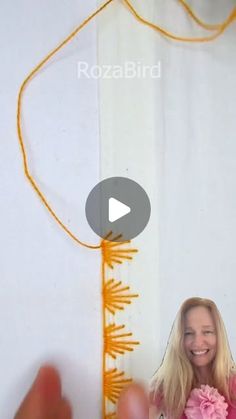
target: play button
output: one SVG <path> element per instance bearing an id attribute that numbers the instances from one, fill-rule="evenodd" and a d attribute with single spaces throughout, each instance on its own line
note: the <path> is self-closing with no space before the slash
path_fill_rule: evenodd
<path id="1" fill-rule="evenodd" d="M 136 182 L 128 178 L 122 177 L 112 177 L 104 180 L 97 184 L 91 191 L 87 199 L 85 208 L 87 221 L 94 232 L 102 238 L 106 238 L 111 231 L 112 233 L 108 238 L 109 240 L 122 242 L 123 241 L 130 240 L 139 235 L 144 229 L 149 221 L 151 210 L 150 202 L 147 194 L 143 188 Z"/>
<path id="2" fill-rule="evenodd" d="M 131 209 L 128 206 L 114 198 L 109 198 L 109 221 L 112 222 L 113 222 L 121 218 L 129 213 L 130 213 Z"/>

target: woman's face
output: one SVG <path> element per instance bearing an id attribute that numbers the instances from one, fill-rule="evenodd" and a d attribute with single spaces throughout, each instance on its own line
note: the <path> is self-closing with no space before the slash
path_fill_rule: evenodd
<path id="1" fill-rule="evenodd" d="M 184 347 L 188 358 L 194 367 L 199 368 L 205 367 L 209 365 L 213 360 L 216 354 L 217 344 L 217 340 L 215 326 L 212 316 L 209 310 L 205 307 L 201 306 L 197 306 L 192 308 L 187 311 L 185 315 L 184 328 Z"/>

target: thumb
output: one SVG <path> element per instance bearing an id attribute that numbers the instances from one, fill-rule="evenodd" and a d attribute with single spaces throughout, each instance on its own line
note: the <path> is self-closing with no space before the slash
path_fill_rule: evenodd
<path id="1" fill-rule="evenodd" d="M 132 384 L 124 389 L 122 393 L 118 402 L 117 411 L 117 419 L 148 419 L 149 415 L 149 406 L 148 397 L 143 386 L 137 383 L 136 384 Z"/>
<path id="2" fill-rule="evenodd" d="M 62 398 L 61 393 L 61 383 L 59 374 L 57 370 L 51 366 L 48 365 L 41 367 L 33 384 L 21 405 L 14 418 L 15 419 L 50 419 L 55 413 Z"/>

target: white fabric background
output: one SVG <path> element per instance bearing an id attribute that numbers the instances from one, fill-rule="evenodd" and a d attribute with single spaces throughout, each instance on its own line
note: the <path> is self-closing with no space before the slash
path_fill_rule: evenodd
<path id="1" fill-rule="evenodd" d="M 91 12 L 96 8 L 96 1 L 90 1 L 87 5 L 80 1 L 68 2 L 43 1 L 36 3 L 25 0 L 20 3 L 10 3 L 5 1 L 1 3 L 1 93 L 0 97 L 1 117 L 0 121 L 1 133 L 0 151 L 1 159 L 0 191 L 1 202 L 0 325 L 1 332 L 0 345 L 0 366 L 1 374 L 0 397 L 0 418 L 12 419 L 17 406 L 31 383 L 41 362 L 52 362 L 58 367 L 62 376 L 64 390 L 72 402 L 75 418 L 94 418 L 99 416 L 101 392 L 101 341 L 100 256 L 99 251 L 89 250 L 76 244 L 55 224 L 24 177 L 21 157 L 16 134 L 16 105 L 17 93 L 21 83 L 32 68 Z M 88 226 L 84 211 L 85 200 L 92 187 L 100 180 L 100 171 L 97 100 L 97 82 L 92 80 L 87 82 L 77 79 L 77 62 L 80 57 L 92 64 L 96 62 L 96 26 L 95 22 L 87 27 L 73 43 L 59 53 L 52 62 L 31 83 L 25 94 L 23 110 L 25 138 L 32 172 L 53 207 L 61 218 L 81 240 L 96 245 L 100 240 Z"/>
<path id="2" fill-rule="evenodd" d="M 123 319 L 141 345 L 135 352 L 120 359 L 118 365 L 136 378 L 148 379 L 160 363 L 173 319 L 182 300 L 193 295 L 207 296 L 215 300 L 222 312 L 228 331 L 232 350 L 236 357 L 236 335 L 234 326 L 235 284 L 235 260 L 234 256 L 236 225 L 235 216 L 235 95 L 236 87 L 235 64 L 235 25 L 214 43 L 200 45 L 178 44 L 164 39 L 136 21 L 121 2 L 112 4 L 95 23 L 89 25 L 30 85 L 24 99 L 25 136 L 32 170 L 41 187 L 60 216 L 81 239 L 94 244 L 99 240 L 88 226 L 84 214 L 84 203 L 91 188 L 104 177 L 120 175 L 127 176 L 139 182 L 149 194 L 152 206 L 151 220 L 145 231 L 131 243 L 140 250 L 132 263 L 123 265 L 113 273 L 118 279 L 131 284 L 133 292 L 140 292 L 140 298 L 123 314 Z M 40 363 L 45 360 L 54 362 L 62 373 L 63 387 L 73 404 L 75 418 L 99 418 L 101 387 L 100 254 L 75 245 L 58 227 L 44 209 L 24 177 L 16 134 L 15 117 L 17 90 L 29 70 L 96 7 L 96 2 L 41 2 L 37 4 L 24 0 L 20 5 L 1 2 L 1 88 L 0 92 L 1 120 L 0 164 L 1 222 L 0 305 L 1 311 L 0 368 L 1 372 L 0 403 L 1 416 L 10 419 L 32 380 Z M 103 64 L 117 64 L 129 59 L 151 65 L 161 61 L 161 78 L 154 80 L 89 80 L 77 78 L 77 60 Z M 148 18 L 182 34 L 201 34 L 175 1 L 133 0 L 133 4 Z M 213 2 L 192 1 L 193 8 L 208 21 L 221 21 L 235 2 L 219 0 Z"/>
<path id="3" fill-rule="evenodd" d="M 118 2 L 99 18 L 98 46 L 100 64 L 112 64 L 124 66 L 127 61 L 148 65 L 161 63 L 161 79 L 100 79 L 99 97 L 101 120 L 102 173 L 104 177 L 113 176 L 127 176 L 139 182 L 147 191 L 151 200 L 152 210 L 151 220 L 145 231 L 132 242 L 140 251 L 127 271 L 123 268 L 120 273 L 124 281 L 129 280 L 134 289 L 140 292 L 141 298 L 130 307 L 129 327 L 141 341 L 141 347 L 129 356 L 121 360 L 136 378 L 148 379 L 160 364 L 173 320 L 182 301 L 191 296 L 209 297 L 215 301 L 221 310 L 228 330 L 232 351 L 236 356 L 236 332 L 233 324 L 235 297 L 235 259 L 234 255 L 236 226 L 235 207 L 236 166 L 235 161 L 235 103 L 236 81 L 235 71 L 236 59 L 235 25 L 214 43 L 193 45 L 173 42 L 164 38 L 139 22 Z M 189 19 L 176 1 L 150 1 L 133 0 L 133 4 L 145 18 L 162 26 L 179 35 L 194 36 L 208 34 Z M 223 21 L 235 3 L 231 1 L 191 1 L 193 8 L 205 21 L 214 23 Z"/>

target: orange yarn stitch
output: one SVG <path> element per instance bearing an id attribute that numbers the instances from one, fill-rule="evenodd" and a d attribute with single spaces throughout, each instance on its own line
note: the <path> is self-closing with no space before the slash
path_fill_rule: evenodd
<path id="1" fill-rule="evenodd" d="M 106 280 L 106 267 L 114 268 L 114 264 L 119 264 L 123 262 L 122 259 L 127 259 L 132 260 L 132 256 L 127 256 L 127 254 L 136 253 L 137 249 L 121 248 L 131 241 L 117 242 L 110 242 L 105 239 L 101 241 L 102 257 L 102 286 L 103 308 L 102 312 L 103 332 L 103 343 L 104 341 L 102 366 L 103 376 L 102 414 L 102 419 L 107 419 L 109 416 L 114 418 L 115 412 L 107 413 L 107 401 L 116 403 L 123 388 L 133 380 L 130 378 L 125 378 L 125 372 L 115 369 L 107 369 L 107 355 L 116 360 L 118 355 L 123 355 L 128 351 L 133 351 L 133 346 L 139 345 L 138 341 L 127 340 L 127 338 L 132 336 L 132 333 L 125 333 L 117 334 L 117 332 L 124 329 L 125 325 L 118 326 L 114 323 L 110 323 L 106 313 L 108 312 L 114 315 L 117 310 L 123 310 L 125 304 L 131 304 L 131 298 L 138 297 L 138 294 L 126 294 L 130 287 L 121 287 L 121 281 L 115 281 L 114 279 Z M 106 237 L 112 239 L 112 231 Z"/>
<path id="2" fill-rule="evenodd" d="M 128 341 L 124 339 L 133 335 L 130 331 L 130 333 L 115 334 L 117 332 L 124 329 L 126 325 L 121 325 L 117 326 L 114 322 L 105 327 L 104 338 L 104 342 L 105 352 L 110 355 L 113 359 L 117 359 L 117 354 L 121 355 L 125 354 L 126 350 L 130 352 L 134 350 L 132 346 L 134 345 L 138 345 L 140 343 L 137 341 Z"/>
<path id="3" fill-rule="evenodd" d="M 101 249 L 102 261 L 101 267 L 103 307 L 102 308 L 103 344 L 103 359 L 102 363 L 103 379 L 103 390 L 102 415 L 103 419 L 115 419 L 115 412 L 107 413 L 106 400 L 108 400 L 115 404 L 123 388 L 132 381 L 131 378 L 125 378 L 125 373 L 114 368 L 107 370 L 106 357 L 109 356 L 113 359 L 116 359 L 118 355 L 123 355 L 128 351 L 133 351 L 133 346 L 138 345 L 138 341 L 127 340 L 127 338 L 132 336 L 132 333 L 125 333 L 117 334 L 117 332 L 124 329 L 126 325 L 117 325 L 114 323 L 108 324 L 107 312 L 115 316 L 117 310 L 124 310 L 125 306 L 131 304 L 133 298 L 138 297 L 138 294 L 129 294 L 130 286 L 122 286 L 122 282 L 111 279 L 107 280 L 105 273 L 107 267 L 113 269 L 115 264 L 120 264 L 125 260 L 132 260 L 131 254 L 136 253 L 138 249 L 123 249 L 119 247 L 131 241 L 115 242 L 122 236 L 114 237 L 112 242 L 105 240 L 112 237 L 112 231 L 101 241 L 99 245 L 90 245 L 79 240 L 60 219 L 50 205 L 31 174 L 29 168 L 26 150 L 23 137 L 22 126 L 22 104 L 23 94 L 26 88 L 32 79 L 55 54 L 75 37 L 78 32 L 114 0 L 108 0 L 93 13 L 41 61 L 30 73 L 23 82 L 19 91 L 17 105 L 17 128 L 18 138 L 22 155 L 24 170 L 25 175 L 41 201 L 54 219 L 65 232 L 76 242 L 81 245 L 91 249 Z M 129 0 L 123 0 L 123 2 L 129 10 L 136 18 L 141 23 L 150 27 L 158 32 L 162 35 L 176 41 L 189 42 L 208 42 L 213 40 L 220 36 L 230 25 L 236 18 L 236 8 L 234 8 L 226 20 L 222 23 L 213 25 L 205 23 L 200 19 L 196 15 L 188 4 L 183 0 L 178 0 L 184 9 L 195 22 L 205 29 L 215 31 L 212 35 L 204 37 L 198 37 L 194 38 L 178 36 L 166 30 L 142 17 L 136 10 Z"/>
<path id="4" fill-rule="evenodd" d="M 129 294 L 125 291 L 127 291 L 131 290 L 129 286 L 122 286 L 122 282 L 120 281 L 116 281 L 113 279 L 111 279 L 104 283 L 103 290 L 104 306 L 111 314 L 115 315 L 116 311 L 119 310 L 124 310 L 126 304 L 127 305 L 128 305 L 132 303 L 131 299 L 139 297 L 139 295 L 137 294 Z"/>
<path id="5" fill-rule="evenodd" d="M 116 403 L 119 397 L 121 392 L 128 383 L 129 385 L 132 381 L 131 379 L 127 379 L 123 378 L 125 373 L 123 371 L 121 372 L 116 369 L 118 368 L 115 368 L 105 372 L 104 381 L 104 393 L 108 400 L 109 400 L 114 404 Z"/>

